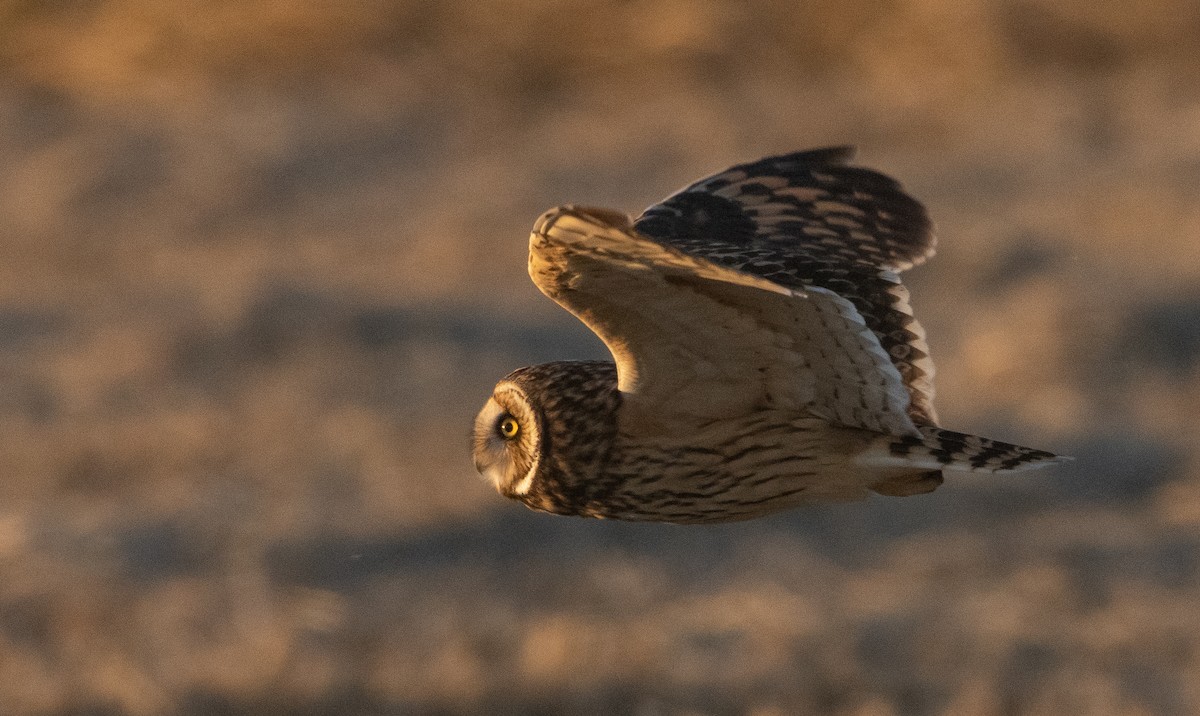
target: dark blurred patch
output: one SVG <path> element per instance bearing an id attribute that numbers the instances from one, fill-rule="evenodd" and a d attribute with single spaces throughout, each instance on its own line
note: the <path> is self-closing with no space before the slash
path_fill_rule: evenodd
<path id="1" fill-rule="evenodd" d="M 53 388 L 46 379 L 29 375 L 26 369 L 28 365 L 22 362 L 21 351 L 62 340 L 70 331 L 72 324 L 65 313 L 38 312 L 16 309 L 0 310 L 0 354 L 7 353 L 10 360 L 0 372 L 0 414 L 14 414 L 26 416 L 35 422 L 43 424 L 49 421 L 56 415 L 58 399 Z"/>
<path id="2" fill-rule="evenodd" d="M 213 567 L 218 553 L 217 546 L 194 531 L 187 530 L 172 521 L 133 526 L 117 535 L 118 548 L 124 567 L 125 574 L 131 579 L 145 581 L 163 580 L 176 576 L 206 572 Z"/>
<path id="3" fill-rule="evenodd" d="M 1089 75 L 1112 70 L 1129 60 L 1133 49 L 1119 37 L 1080 21 L 1075 12 L 1033 2 L 1014 2 L 1000 6 L 1001 25 L 1005 32 L 1005 38 L 1016 50 L 1015 57 L 1033 67 L 1057 66 L 1075 70 Z"/>
<path id="4" fill-rule="evenodd" d="M 374 181 L 400 167 L 409 172 L 419 172 L 424 165 L 442 152 L 448 119 L 435 105 L 405 116 L 397 116 L 365 126 L 357 124 L 353 132 L 336 131 L 328 127 L 306 127 L 306 123 L 331 122 L 330 115 L 338 115 L 336 108 L 314 107 L 303 113 L 296 130 L 301 136 L 278 158 L 266 164 L 245 182 L 247 190 L 238 205 L 221 207 L 219 211 L 228 213 L 231 220 L 244 221 L 247 214 L 271 214 L 294 209 L 301 200 L 321 193 L 347 194 L 359 183 Z M 404 197 L 397 197 L 397 209 L 403 213 Z"/>
<path id="5" fill-rule="evenodd" d="M 416 346 L 431 345 L 447 347 L 463 369 L 483 358 L 511 356 L 514 368 L 526 360 L 609 357 L 602 343 L 568 315 L 556 316 L 549 325 L 519 321 L 499 314 L 477 312 L 468 307 L 454 308 L 429 306 L 389 307 L 356 305 L 350 301 L 290 286 L 266 288 L 240 321 L 230 327 L 193 326 L 181 332 L 175 343 L 173 365 L 178 374 L 190 382 L 219 391 L 252 375 L 254 369 L 293 360 L 306 351 L 333 351 L 344 363 L 362 359 L 357 371 L 388 380 L 405 380 L 405 371 L 413 369 L 406 352 Z M 405 383 L 410 399 L 441 399 L 450 385 L 427 385 L 418 375 Z M 380 382 L 380 395 L 389 390 Z"/>
<path id="6" fill-rule="evenodd" d="M 917 535 L 959 529 L 975 533 L 989 533 L 1005 529 L 1007 525 L 1030 516 L 1063 509 L 1067 506 L 1097 501 L 1086 496 L 1066 493 L 1055 484 L 1055 475 L 1062 465 L 1047 469 L 1022 473 L 986 475 L 947 473 L 945 484 L 932 493 L 904 498 L 873 496 L 865 502 L 823 506 L 786 513 L 767 519 L 786 524 L 786 529 L 812 548 L 848 567 L 855 568 L 870 564 L 893 543 Z"/>
<path id="7" fill-rule="evenodd" d="M 116 493 L 134 486 L 148 477 L 152 467 L 144 460 L 140 460 L 124 454 L 100 449 L 84 449 L 78 451 L 69 462 L 60 477 L 58 485 L 64 492 L 85 495 L 97 496 Z"/>
<path id="8" fill-rule="evenodd" d="M 74 207 L 78 214 L 94 221 L 97 214 L 129 211 L 129 204 L 139 199 L 150 190 L 164 185 L 168 179 L 169 153 L 168 141 L 162 136 L 141 130 L 124 129 L 114 132 L 104 145 L 104 154 L 98 158 L 102 165 L 73 198 Z"/>
<path id="9" fill-rule="evenodd" d="M 1191 681 L 1164 670 L 1160 664 L 1149 664 L 1136 659 L 1122 661 L 1119 670 L 1121 689 L 1136 701 L 1149 707 L 1149 713 L 1184 716 L 1193 712 L 1188 705 L 1190 701 L 1185 695 L 1192 687 Z M 1182 643 L 1178 653 L 1171 655 L 1163 654 L 1169 663 L 1187 663 L 1190 657 L 1191 647 Z"/>
<path id="10" fill-rule="evenodd" d="M 375 350 L 387 349 L 414 338 L 435 339 L 448 342 L 470 353 L 491 353 L 557 356 L 561 359 L 608 358 L 609 354 L 600 342 L 571 317 L 557 317 L 551 324 L 525 323 L 492 313 L 475 312 L 470 310 L 420 309 L 397 307 L 372 307 L 357 311 L 351 317 L 351 334 L 358 345 Z"/>
<path id="11" fill-rule="evenodd" d="M 1190 201 L 1194 194 L 1191 188 L 1200 186 L 1200 157 L 1181 154 L 1172 158 L 1172 163 L 1163 169 L 1172 177 L 1172 183 L 1181 188 Z"/>
<path id="12" fill-rule="evenodd" d="M 53 712 L 54 716 L 128 716 L 128 711 L 121 707 L 102 700 L 89 703 L 79 700 L 78 702 L 57 711 Z"/>
<path id="13" fill-rule="evenodd" d="M 71 325 L 67 314 L 41 311 L 32 311 L 20 309 L 0 309 L 0 350 L 20 350 L 35 342 L 52 337 L 60 337 Z"/>
<path id="14" fill-rule="evenodd" d="M 9 89 L 8 99 L 12 104 L 14 122 L 11 128 L 10 140 L 16 141 L 23 150 L 33 149 L 61 139 L 76 129 L 78 117 L 82 110 L 69 94 L 58 88 L 40 83 L 32 83 Z"/>
<path id="15" fill-rule="evenodd" d="M 963 164 L 945 171 L 938 191 L 950 202 L 970 204 L 980 201 L 980 197 L 986 197 L 989 204 L 1000 204 L 1013 197 L 1019 196 L 1028 191 L 1029 179 L 1027 175 L 1013 168 L 1000 165 L 974 164 Z"/>
<path id="16" fill-rule="evenodd" d="M 1065 255 L 1054 243 L 1029 232 L 1023 232 L 1004 243 L 1003 247 L 992 263 L 979 276 L 979 289 L 985 293 L 993 295 L 1000 294 L 1032 278 L 1050 273 L 1060 269 Z"/>
<path id="17" fill-rule="evenodd" d="M 239 696 L 206 690 L 191 691 L 182 697 L 175 713 L 179 716 L 272 716 L 283 714 L 298 716 L 335 716 L 341 714 L 352 714 L 364 716 L 384 716 L 393 714 L 434 713 L 439 712 L 409 709 L 405 704 L 386 703 L 371 695 L 367 684 L 356 684 L 336 690 L 317 699 L 307 700 L 299 696 L 290 696 L 271 689 L 259 695 Z"/>
<path id="18" fill-rule="evenodd" d="M 0 603 L 0 631 L 6 640 L 22 645 L 33 646 L 44 644 L 49 640 L 56 615 L 51 605 L 42 599 L 25 597 L 18 598 Z"/>
<path id="19" fill-rule="evenodd" d="M 1040 475 L 1047 487 L 1057 493 L 1061 499 L 1073 502 L 1120 503 L 1139 501 L 1151 496 L 1157 487 L 1179 476 L 1182 464 L 1180 449 L 1150 437 L 1125 434 L 1097 434 L 1086 438 L 1075 444 L 1067 446 L 1067 453 L 1075 456 L 1077 460 L 1055 466 Z"/>
<path id="20" fill-rule="evenodd" d="M 229 328 L 200 326 L 186 327 L 177 339 L 172 363 L 178 374 L 192 382 L 212 386 L 220 386 L 238 382 L 247 367 L 272 363 L 284 359 L 301 348 L 305 342 L 330 341 L 336 332 L 334 327 L 338 310 L 333 301 L 319 294 L 290 287 L 279 287 L 266 289 L 257 301 L 249 307 L 241 321 Z"/>
<path id="21" fill-rule="evenodd" d="M 1129 374 L 1147 365 L 1169 372 L 1173 378 L 1184 379 L 1200 364 L 1200 294 L 1171 300 L 1149 303 L 1135 308 L 1125 320 L 1121 333 L 1123 340 L 1119 346 L 1121 354 L 1109 356 L 1119 373 Z"/>
<path id="22" fill-rule="evenodd" d="M 486 518 L 413 535 L 396 535 L 365 539 L 337 533 L 324 533 L 276 543 L 268 552 L 265 563 L 273 581 L 285 584 L 332 588 L 356 587 L 387 575 L 463 567 L 478 569 L 512 589 L 513 570 L 531 570 L 521 583 L 546 598 L 573 581 L 572 573 L 600 555 L 619 554 L 633 559 L 654 561 L 663 575 L 693 585 L 730 578 L 730 571 L 747 567 L 771 571 L 760 550 L 762 544 L 786 545 L 792 542 L 817 551 L 848 567 L 873 563 L 894 540 L 958 526 L 983 531 L 1021 515 L 1062 508 L 1062 503 L 1044 499 L 1050 487 L 1036 481 L 1012 487 L 998 476 L 993 490 L 955 489 L 951 483 L 931 494 L 910 498 L 873 498 L 864 502 L 796 510 L 757 521 L 701 527 L 633 523 L 552 516 L 506 506 Z"/>
<path id="23" fill-rule="evenodd" d="M 659 697 L 643 683 L 630 684 L 610 683 L 589 685 L 542 695 L 529 688 L 510 688 L 456 705 L 421 703 L 388 702 L 370 693 L 373 689 L 364 675 L 353 675 L 350 683 L 330 694 L 309 700 L 272 691 L 250 696 L 235 696 L 204 690 L 193 691 L 185 696 L 175 713 L 179 716 L 275 716 L 282 714 L 297 716 L 339 716 L 345 714 L 360 716 L 390 716 L 416 714 L 431 716 L 451 716 L 455 714 L 478 714 L 490 716 L 559 716 L 564 713 L 585 716 L 607 716 L 611 714 L 674 714 L 678 713 L 737 714 L 744 712 L 731 696 L 694 689 L 688 694 L 679 694 L 672 698 Z"/>
<path id="24" fill-rule="evenodd" d="M 266 553 L 267 570 L 274 582 L 333 588 L 359 585 L 383 575 L 462 566 L 505 571 L 522 565 L 557 564 L 555 579 L 585 564 L 589 558 L 605 553 L 671 558 L 662 568 L 671 572 L 702 569 L 725 560 L 739 534 L 760 533 L 764 528 L 761 523 L 712 528 L 703 530 L 664 525 L 607 522 L 533 514 L 522 508 L 503 510 L 487 518 L 421 534 L 364 539 L 329 533 L 278 543 Z M 497 572 L 506 583 L 512 578 Z"/>
<path id="25" fill-rule="evenodd" d="M 1064 663 L 1064 659 L 1058 650 L 1049 645 L 1024 639 L 1018 639 L 1009 649 L 1003 665 L 999 683 L 1003 688 L 999 695 L 1000 713 L 1009 714 L 1027 713 L 1033 705 L 1026 702 L 1026 696 L 1039 694 L 1043 685 L 1051 680 L 1051 674 Z"/>
<path id="26" fill-rule="evenodd" d="M 1072 582 L 1079 609 L 1085 612 L 1109 607 L 1113 588 L 1135 581 L 1170 589 L 1180 589 L 1193 585 L 1200 574 L 1200 536 L 1179 534 L 1165 537 L 1151 544 L 1129 545 L 1074 544 L 1064 547 L 1059 558 Z"/>
<path id="27" fill-rule="evenodd" d="M 855 649 L 859 662 L 865 667 L 867 679 L 885 688 L 902 685 L 892 681 L 898 664 L 912 663 L 919 655 L 914 653 L 921 643 L 920 636 L 924 626 L 916 614 L 890 614 L 865 622 L 858 631 Z M 921 713 L 934 713 L 926 708 Z"/>
<path id="28" fill-rule="evenodd" d="M 265 561 L 270 578 L 277 583 L 335 588 L 354 587 L 388 573 L 407 573 L 455 564 L 502 566 L 511 564 L 536 545 L 557 545 L 578 544 L 563 527 L 516 518 L 516 525 L 504 515 L 485 521 L 408 537 L 401 536 L 367 539 L 328 533 L 278 543 L 269 550 Z"/>
<path id="29" fill-rule="evenodd" d="M 28 19 L 46 19 L 58 16 L 65 17 L 70 17 L 89 12 L 103 6 L 106 0 L 57 0 L 53 2 L 44 2 L 40 0 L 16 0 L 7 4 L 6 11 L 6 20 L 10 20 L 17 24 Z"/>
<path id="30" fill-rule="evenodd" d="M 289 286 L 268 288 L 251 307 L 230 337 L 230 343 L 251 362 L 273 363 L 285 359 L 307 343 L 334 342 L 344 309 L 328 296 Z"/>
<path id="31" fill-rule="evenodd" d="M 13 414 L 25 416 L 36 424 L 45 425 L 55 418 L 58 413 L 59 401 L 55 393 L 50 387 L 39 381 L 34 381 L 23 378 L 10 378 L 6 376 L 0 378 L 0 414 Z"/>

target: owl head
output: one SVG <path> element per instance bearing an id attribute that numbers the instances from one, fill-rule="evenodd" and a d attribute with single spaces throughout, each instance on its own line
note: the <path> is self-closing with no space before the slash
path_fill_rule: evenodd
<path id="1" fill-rule="evenodd" d="M 616 435 L 616 413 L 621 398 L 616 383 L 616 369 L 612 363 L 593 361 L 563 361 L 518 369 L 500 381 L 475 420 L 473 431 L 473 457 L 476 468 L 504 496 L 516 499 L 533 508 L 563 514 L 583 514 L 595 485 L 588 478 L 599 475 Z"/>

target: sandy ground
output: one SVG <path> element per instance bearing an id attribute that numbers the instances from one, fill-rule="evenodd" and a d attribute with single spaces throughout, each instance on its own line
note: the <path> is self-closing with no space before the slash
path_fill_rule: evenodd
<path id="1" fill-rule="evenodd" d="M 1200 5 L 1182 0 L 1063 2 L 1040 0 L 746 2 L 186 2 L 95 1 L 0 4 L 0 713 L 21 714 L 403 714 L 448 713 L 972 715 L 1200 713 L 1200 56 Z M 861 162 L 896 175 L 927 204 L 939 226 L 940 256 L 907 278 L 938 364 L 939 408 L 945 425 L 1076 455 L 1076 463 L 1039 474 L 956 478 L 931 495 L 812 509 L 713 529 L 613 524 L 538 515 L 501 499 L 472 472 L 466 441 L 470 420 L 500 375 L 532 361 L 605 356 L 600 343 L 530 286 L 524 271 L 526 233 L 540 211 L 568 200 L 638 210 L 694 178 L 763 154 L 837 143 L 857 143 Z"/>

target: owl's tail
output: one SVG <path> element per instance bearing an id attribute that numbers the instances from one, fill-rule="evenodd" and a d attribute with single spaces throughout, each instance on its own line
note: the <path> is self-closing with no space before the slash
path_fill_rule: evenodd
<path id="1" fill-rule="evenodd" d="M 1072 458 L 1004 442 L 930 426 L 918 426 L 919 435 L 903 436 L 882 436 L 871 444 L 867 450 L 857 456 L 856 461 L 863 466 L 886 468 L 908 468 L 978 472 L 1013 472 L 1034 469 L 1071 460 Z"/>

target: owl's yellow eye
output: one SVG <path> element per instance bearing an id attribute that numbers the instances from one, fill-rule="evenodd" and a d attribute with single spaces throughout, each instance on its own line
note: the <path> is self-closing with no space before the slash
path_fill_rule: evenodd
<path id="1" fill-rule="evenodd" d="M 504 416 L 498 424 L 498 428 L 500 435 L 508 441 L 514 438 L 520 433 L 520 427 L 516 419 L 511 416 Z"/>

